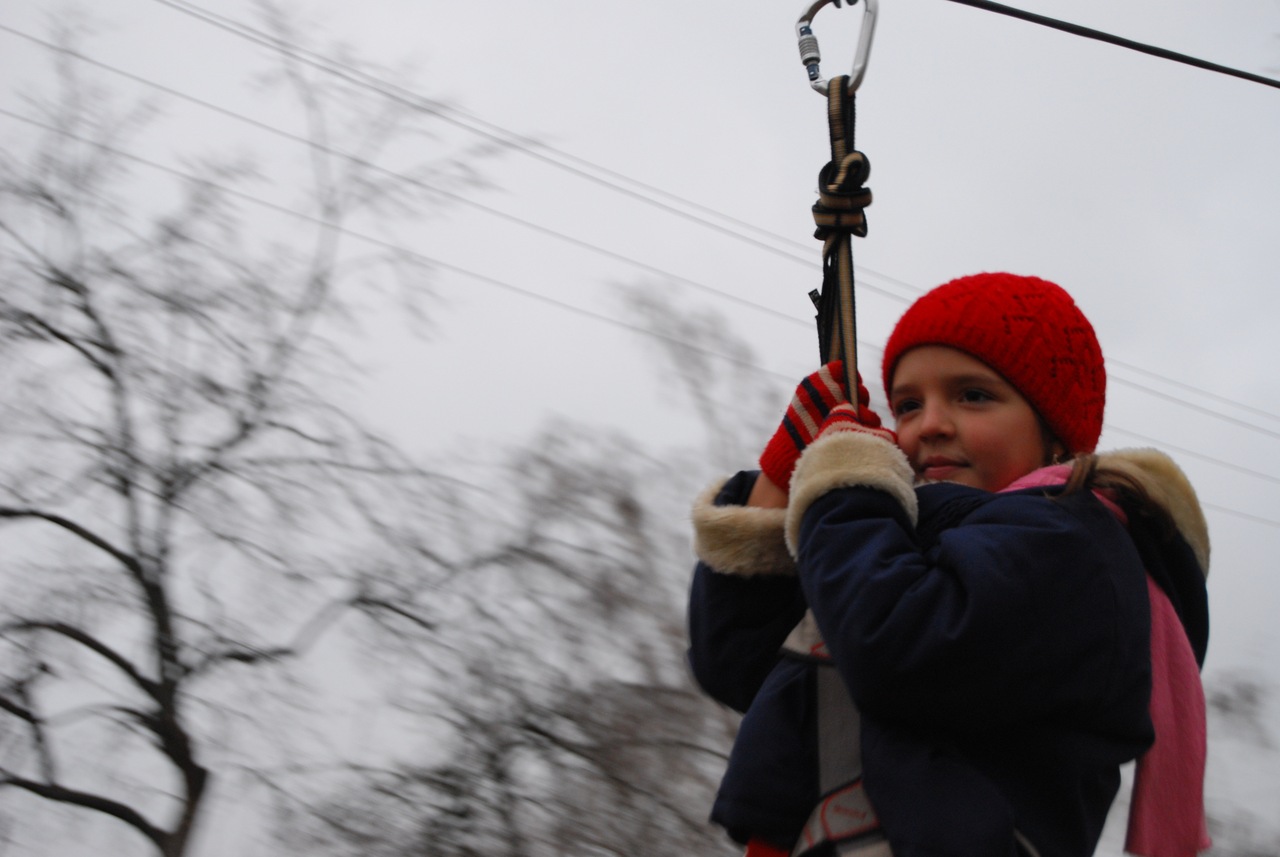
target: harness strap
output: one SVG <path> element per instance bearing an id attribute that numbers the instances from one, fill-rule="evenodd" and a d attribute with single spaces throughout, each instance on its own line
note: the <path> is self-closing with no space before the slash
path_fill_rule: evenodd
<path id="1" fill-rule="evenodd" d="M 819 787 L 821 795 L 831 793 L 862 775 L 862 765 L 860 741 L 860 715 L 835 667 L 829 663 L 816 668 L 819 754 Z"/>
<path id="2" fill-rule="evenodd" d="M 815 663 L 819 790 L 823 797 L 811 813 L 791 853 L 791 857 L 800 857 L 830 843 L 839 857 L 891 857 L 885 837 L 879 830 L 879 822 L 862 785 L 861 717 L 843 681 L 817 635 L 810 613 L 788 640 L 788 652 Z"/>
<path id="3" fill-rule="evenodd" d="M 879 829 L 879 822 L 863 788 L 862 781 L 858 780 L 832 792 L 821 801 L 810 816 L 790 857 L 800 857 L 828 843 L 834 845 L 834 853 L 840 857 L 892 857 L 887 841 Z"/>

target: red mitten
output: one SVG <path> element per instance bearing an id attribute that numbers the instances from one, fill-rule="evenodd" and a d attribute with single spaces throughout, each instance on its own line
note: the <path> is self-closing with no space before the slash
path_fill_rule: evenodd
<path id="1" fill-rule="evenodd" d="M 783 491 L 787 491 L 796 462 L 805 448 L 816 438 L 834 409 L 841 407 L 852 413 L 844 383 L 843 361 L 832 361 L 801 381 L 779 427 L 766 446 L 759 463 L 764 474 Z M 864 426 L 878 428 L 881 424 L 879 417 L 869 408 L 869 393 L 858 376 L 858 414 Z"/>

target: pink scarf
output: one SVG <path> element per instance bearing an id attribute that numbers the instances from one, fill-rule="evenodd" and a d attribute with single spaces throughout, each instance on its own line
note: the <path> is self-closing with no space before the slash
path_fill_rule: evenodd
<path id="1" fill-rule="evenodd" d="M 1143 857 L 1195 857 L 1198 851 L 1210 847 L 1203 803 L 1203 786 L 1206 758 L 1206 704 L 1199 672 L 1189 641 L 1169 598 L 1148 574 L 1147 583 L 1151 613 L 1152 690 L 1149 710 L 1157 738 L 1151 748 L 1137 761 L 1129 814 L 1125 851 Z M 1056 465 L 1036 470 L 1006 487 L 1004 491 L 1064 484 L 1070 472 L 1070 465 Z M 1120 508 L 1102 493 L 1094 493 L 1127 526 L 1127 518 Z"/>
<path id="2" fill-rule="evenodd" d="M 1125 850 L 1143 857 L 1194 857 L 1199 850 L 1210 847 L 1203 805 L 1203 782 L 1206 758 L 1205 698 L 1192 649 L 1170 600 L 1148 575 L 1147 582 L 1151 606 L 1152 689 L 1150 710 L 1156 733 L 1156 743 L 1138 760 L 1131 801 Z"/>

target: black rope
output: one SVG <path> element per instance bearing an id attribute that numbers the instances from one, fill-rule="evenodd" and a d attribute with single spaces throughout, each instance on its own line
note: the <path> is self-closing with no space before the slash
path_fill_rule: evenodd
<path id="1" fill-rule="evenodd" d="M 1097 30 L 1051 18 L 987 0 L 950 0 L 948 1 L 1009 16 L 1083 37 L 1097 40 L 1161 58 L 1220 73 L 1280 89 L 1280 80 L 1274 79 L 1214 63 L 1166 49 L 1145 44 Z"/>

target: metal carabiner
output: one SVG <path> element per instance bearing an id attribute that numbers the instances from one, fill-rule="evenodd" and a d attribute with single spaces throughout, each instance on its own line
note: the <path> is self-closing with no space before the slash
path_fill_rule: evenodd
<path id="1" fill-rule="evenodd" d="M 809 6 L 796 23 L 796 30 L 802 62 L 806 67 L 812 88 L 825 96 L 828 92 L 830 82 L 819 73 L 820 53 L 817 40 L 811 29 L 812 20 L 821 8 L 832 2 L 839 8 L 842 0 L 817 0 Z M 848 93 L 852 94 L 858 89 L 866 70 L 874 31 L 878 0 L 861 0 L 864 6 L 864 14 L 855 57 L 849 78 Z M 852 0 L 851 6 L 859 0 Z"/>

